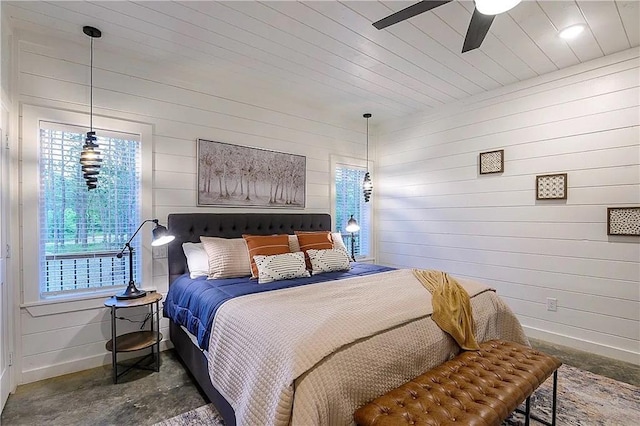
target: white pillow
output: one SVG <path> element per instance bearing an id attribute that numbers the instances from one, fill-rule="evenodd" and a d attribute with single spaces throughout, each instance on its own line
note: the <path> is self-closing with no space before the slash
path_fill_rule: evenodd
<path id="1" fill-rule="evenodd" d="M 297 252 L 301 251 L 297 235 L 290 235 L 292 234 L 288 235 L 288 241 L 290 252 Z"/>
<path id="2" fill-rule="evenodd" d="M 293 253 L 288 253 L 268 256 L 262 255 L 255 255 L 254 260 L 258 270 L 258 284 L 267 283 L 278 280 L 289 279 L 301 277 L 309 277 L 310 275 L 306 268 L 304 253 L 300 251 Z"/>
<path id="3" fill-rule="evenodd" d="M 331 233 L 331 235 L 333 243 L 333 248 L 336 249 L 342 250 L 346 253 L 348 253 L 346 246 L 343 241 L 341 233 L 337 232 Z"/>
<path id="4" fill-rule="evenodd" d="M 340 249 L 336 249 L 318 250 L 310 249 L 306 252 L 309 258 L 312 268 L 312 274 L 316 274 L 324 272 L 341 271 L 350 269 L 350 260 L 346 252 Z"/>
<path id="5" fill-rule="evenodd" d="M 216 279 L 242 277 L 251 275 L 251 267 L 248 248 L 246 241 L 242 238 L 234 238 L 230 239 L 215 237 L 206 237 L 202 236 L 200 238 L 208 258 L 208 279 Z"/>
<path id="6" fill-rule="evenodd" d="M 186 257 L 191 279 L 194 279 L 201 276 L 208 276 L 209 264 L 208 257 L 202 243 L 192 243 L 189 242 L 181 244 Z"/>

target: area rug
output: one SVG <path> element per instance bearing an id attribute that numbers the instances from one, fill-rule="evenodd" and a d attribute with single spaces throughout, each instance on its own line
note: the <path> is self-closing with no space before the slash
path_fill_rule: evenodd
<path id="1" fill-rule="evenodd" d="M 640 425 L 640 388 L 563 364 L 558 371 L 557 426 L 625 426 Z M 210 404 L 190 411 L 156 424 L 156 426 L 188 426 L 203 425 L 224 426 L 223 421 L 214 406 Z M 532 412 L 544 419 L 551 420 L 552 378 L 550 378 L 533 394 L 531 402 Z M 504 422 L 502 426 L 524 426 L 524 418 L 521 414 L 515 413 Z M 542 424 L 532 420 L 531 425 L 537 426 Z"/>

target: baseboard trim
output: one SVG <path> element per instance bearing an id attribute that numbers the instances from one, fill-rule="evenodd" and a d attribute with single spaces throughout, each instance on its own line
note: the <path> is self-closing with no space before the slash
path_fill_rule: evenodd
<path id="1" fill-rule="evenodd" d="M 5 404 L 10 393 L 10 367 L 7 366 L 0 376 L 0 414 L 4 408 Z"/>
<path id="2" fill-rule="evenodd" d="M 39 368 L 22 372 L 22 384 L 25 384 L 37 381 L 72 373 L 111 364 L 112 360 L 110 352 L 81 359 L 74 360 L 54 365 Z M 139 354 L 135 353 L 125 353 L 119 354 L 118 360 L 125 360 L 129 358 L 134 358 L 145 354 L 141 351 Z M 160 351 L 164 351 L 173 348 L 171 341 L 167 339 L 160 342 Z"/>
<path id="3" fill-rule="evenodd" d="M 572 337 L 527 326 L 523 326 L 526 336 L 542 340 L 551 343 L 561 345 L 634 364 L 640 365 L 640 354 L 622 349 L 604 345 L 589 341 L 578 339 Z M 110 364 L 111 362 L 111 353 L 105 353 L 82 359 L 67 362 L 32 370 L 22 372 L 22 384 L 29 383 L 49 378 Z M 174 348 L 170 340 L 163 340 L 160 344 L 160 350 L 162 351 Z M 125 353 L 119 359 L 126 359 Z M 130 355 L 135 358 L 135 353 Z"/>
<path id="4" fill-rule="evenodd" d="M 526 335 L 529 337 L 587 352 L 630 363 L 640 365 L 640 353 L 634 352 L 589 341 L 578 339 L 573 337 L 551 332 L 527 326 L 523 326 Z"/>

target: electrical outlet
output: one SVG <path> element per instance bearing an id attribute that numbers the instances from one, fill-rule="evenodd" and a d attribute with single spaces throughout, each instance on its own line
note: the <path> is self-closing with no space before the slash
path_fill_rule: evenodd
<path id="1" fill-rule="evenodd" d="M 551 297 L 547 298 L 547 310 L 550 311 L 557 311 L 557 299 L 555 298 L 549 298 Z"/>

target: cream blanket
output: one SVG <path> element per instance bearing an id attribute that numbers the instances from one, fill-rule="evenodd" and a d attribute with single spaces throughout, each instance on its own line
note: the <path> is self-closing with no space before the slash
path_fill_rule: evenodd
<path id="1" fill-rule="evenodd" d="M 219 309 L 214 322 L 208 354 L 211 381 L 234 408 L 238 425 L 300 425 L 351 424 L 353 412 L 358 406 L 453 356 L 458 348 L 428 317 L 431 312 L 431 296 L 409 270 L 398 270 L 375 275 L 250 295 L 230 300 Z M 471 298 L 487 295 L 481 307 L 474 306 L 474 312 L 487 308 L 488 314 L 477 315 L 476 326 L 479 341 L 500 337 L 527 343 L 519 325 L 507 307 L 508 327 L 497 324 L 505 307 L 487 288 L 476 283 L 461 281 Z"/>

